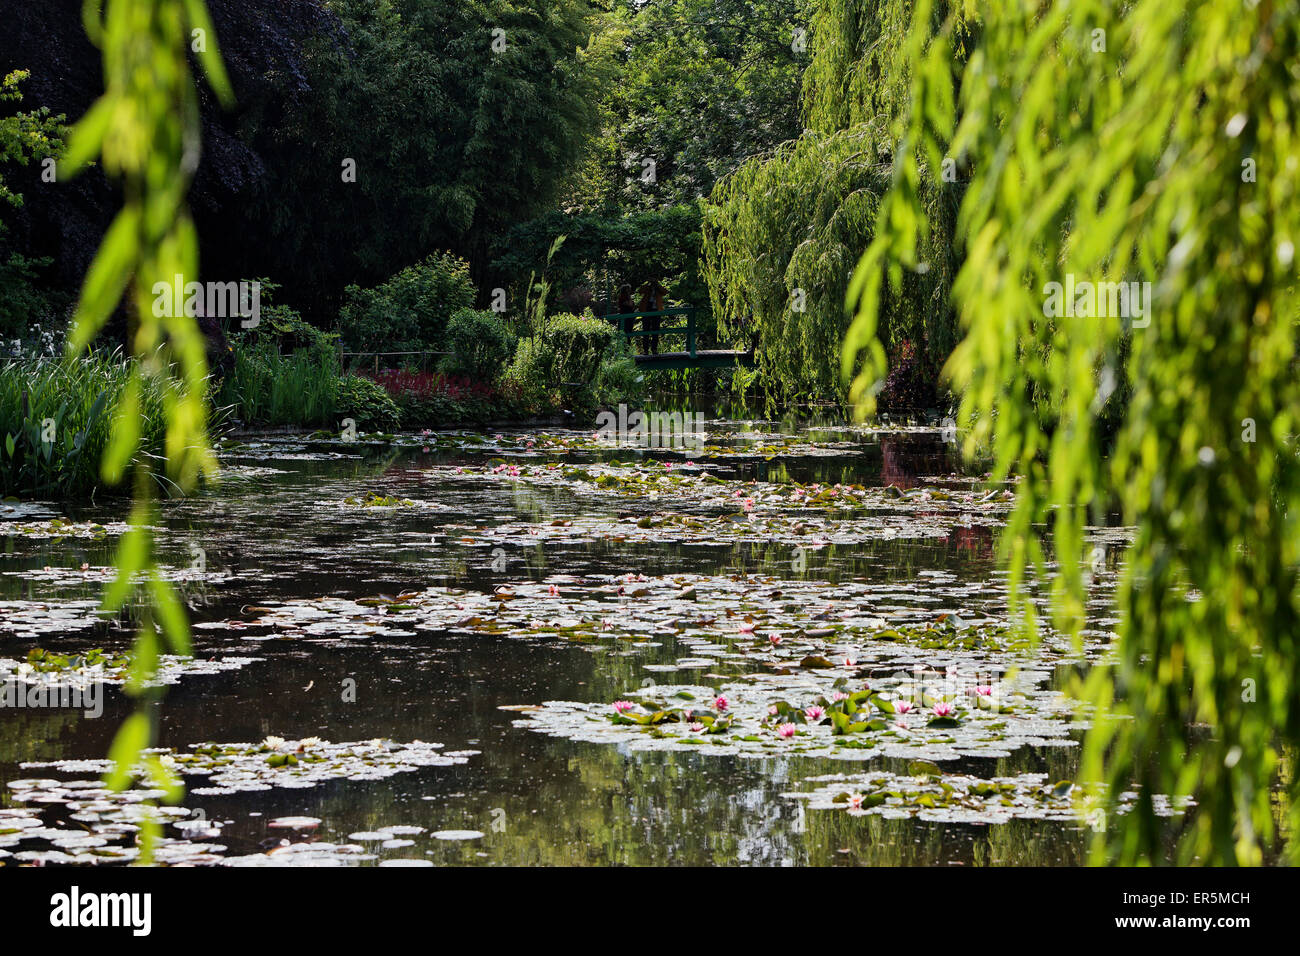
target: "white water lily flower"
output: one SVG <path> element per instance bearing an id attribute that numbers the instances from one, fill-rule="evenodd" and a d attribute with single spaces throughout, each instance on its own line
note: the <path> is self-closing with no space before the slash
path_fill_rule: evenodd
<path id="1" fill-rule="evenodd" d="M 272 750 L 280 750 L 286 742 L 284 738 L 276 736 L 267 736 L 263 742 L 263 746 Z"/>
<path id="2" fill-rule="evenodd" d="M 299 742 L 300 747 L 305 748 L 311 748 L 320 745 L 322 742 L 321 738 L 317 737 L 309 737 L 301 739 Z"/>

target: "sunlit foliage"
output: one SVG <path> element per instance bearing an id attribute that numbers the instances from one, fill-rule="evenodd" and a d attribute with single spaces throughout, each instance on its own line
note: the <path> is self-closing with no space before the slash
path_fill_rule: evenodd
<path id="1" fill-rule="evenodd" d="M 888 191 L 895 144 L 891 133 L 896 117 L 905 112 L 907 90 L 899 24 L 908 22 L 911 0 L 831 0 L 817 5 L 810 27 L 810 61 L 803 80 L 805 133 L 767 156 L 752 160 L 716 186 L 705 214 L 704 265 L 714 311 L 723 330 L 755 341 L 760 381 L 770 400 L 845 400 L 846 392 L 832 358 L 850 323 L 844 299 L 853 265 L 875 234 L 880 198 Z M 927 265 L 904 278 L 892 293 L 880 328 L 883 345 L 893 348 L 908 343 L 932 369 L 946 358 L 955 341 L 954 322 L 946 301 L 955 261 L 951 237 L 961 185 L 955 174 L 948 181 L 930 180 L 921 194 L 934 242 L 923 245 Z"/>
<path id="2" fill-rule="evenodd" d="M 1300 228 L 1297 116 L 1300 111 L 1300 5 L 1291 0 L 1246 3 L 1082 0 L 1028 5 L 1000 0 L 983 4 L 968 59 L 958 54 L 963 21 L 932 19 L 932 3 L 920 0 L 904 47 L 910 88 L 891 188 L 849 294 L 858 311 L 842 355 L 846 374 L 860 367 L 853 391 L 865 412 L 882 369 L 874 338 L 893 283 L 923 262 L 928 223 L 921 200 L 946 157 L 971 171 L 957 237 L 966 258 L 952 290 L 965 335 L 947 367 L 961 398 L 968 447 L 989 446 L 996 452 L 995 476 L 1020 475 L 1019 499 L 1008 537 L 1013 575 L 1046 562 L 1034 526 L 1050 520 L 1054 535 L 1056 624 L 1077 628 L 1086 584 L 1080 528 L 1114 503 L 1137 530 L 1119 600 L 1123 618 L 1118 669 L 1096 671 L 1085 691 L 1101 710 L 1085 749 L 1084 776 L 1110 780 L 1110 799 L 1136 784 L 1141 794 L 1138 811 L 1103 828 L 1094 859 L 1132 862 L 1161 860 L 1170 847 L 1181 862 L 1254 864 L 1296 854 L 1297 782 L 1278 770 L 1300 736 L 1296 575 L 1300 494 L 1294 439 L 1300 403 L 1294 364 L 1297 311 L 1295 245 Z M 1149 281 L 1153 297 L 1147 314 L 1050 315 L 1049 282 Z M 1125 384 L 1132 387 L 1114 452 L 1103 458 L 1098 423 Z M 1185 821 L 1158 818 L 1150 808 L 1151 793 L 1193 794 L 1200 808 Z M 1282 826 L 1272 785 L 1283 789 Z M 967 62 L 955 87 L 950 65 Z"/>

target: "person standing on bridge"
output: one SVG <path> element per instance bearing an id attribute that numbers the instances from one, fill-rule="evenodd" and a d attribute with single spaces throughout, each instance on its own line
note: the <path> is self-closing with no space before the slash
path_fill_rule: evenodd
<path id="1" fill-rule="evenodd" d="M 636 311 L 636 307 L 634 299 L 632 286 L 625 283 L 619 287 L 616 311 L 617 314 L 626 316 Z M 625 333 L 631 331 L 635 323 L 631 319 L 623 318 L 619 320 L 620 330 Z"/>
<path id="2" fill-rule="evenodd" d="M 641 298 L 638 311 L 643 312 L 661 312 L 665 309 L 667 289 L 654 279 L 650 279 L 641 288 Z M 646 332 L 651 333 L 659 331 L 662 317 L 656 315 L 642 318 L 643 326 Z M 658 354 L 658 335 L 648 335 L 646 354 Z"/>

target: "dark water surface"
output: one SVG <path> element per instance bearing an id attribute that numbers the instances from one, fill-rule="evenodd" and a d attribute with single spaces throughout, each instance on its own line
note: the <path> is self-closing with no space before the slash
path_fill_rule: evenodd
<path id="1" fill-rule="evenodd" d="M 239 654 L 265 658 L 230 672 L 185 677 L 169 690 L 162 707 L 160 744 L 180 750 L 200 741 L 258 741 L 270 734 L 292 739 L 429 741 L 480 753 L 461 765 L 428 768 L 375 781 L 336 780 L 312 789 L 275 789 L 218 796 L 187 795 L 184 805 L 226 825 L 218 841 L 233 855 L 257 853 L 286 835 L 266 823 L 285 814 L 319 817 L 318 840 L 345 844 L 350 834 L 399 824 L 424 827 L 411 846 L 372 850 L 381 858 L 424 858 L 440 864 L 1070 864 L 1079 862 L 1088 839 L 1078 824 L 1023 820 L 997 825 L 952 825 L 814 810 L 783 795 L 814 775 L 863 770 L 837 761 L 795 757 L 756 759 L 688 752 L 629 753 L 619 746 L 575 742 L 517 728 L 518 713 L 498 708 L 553 700 L 612 701 L 645 680 L 644 664 L 681 655 L 669 642 L 654 656 L 538 638 L 420 632 L 415 638 L 249 641 L 234 627 L 196 629 L 196 656 Z M 448 522 L 489 528 L 500 523 L 654 511 L 660 503 L 592 497 L 572 488 L 457 479 L 453 473 L 426 474 L 435 465 L 480 466 L 499 451 L 408 449 L 341 459 L 234 458 L 233 463 L 279 469 L 164 504 L 159 543 L 162 564 L 184 568 L 200 556 L 213 580 L 183 585 L 196 623 L 238 620 L 249 607 L 297 598 L 391 596 L 445 583 L 478 590 L 556 575 L 789 573 L 792 546 L 780 543 L 552 541 L 506 548 L 505 570 L 494 570 L 487 548 L 442 533 Z M 931 434 L 883 436 L 786 430 L 787 438 L 835 443 L 829 453 L 757 455 L 709 461 L 710 470 L 727 479 L 907 486 L 951 476 L 958 468 L 952 448 Z M 994 529 L 974 526 L 950 534 L 831 546 L 809 557 L 804 575 L 815 580 L 888 582 L 923 592 L 933 571 L 965 583 L 997 580 Z M 128 705 L 119 688 L 111 688 L 104 716 L 92 720 L 70 711 L 0 711 L 0 792 L 14 779 L 33 776 L 20 762 L 102 757 Z M 115 540 L 33 540 L 15 536 L 0 541 L 0 601 L 98 598 L 98 582 L 24 578 L 31 569 L 110 566 Z M 1023 748 L 1007 760 L 966 760 L 946 769 L 989 776 L 1038 771 L 1058 780 L 1075 774 L 1078 748 Z M 130 646 L 128 628 L 41 636 L 40 645 L 60 652 Z M 341 500 L 370 493 L 415 499 L 441 508 L 347 508 Z M 58 508 L 79 521 L 121 519 L 120 504 Z M 710 430 L 727 429 L 741 448 L 753 433 L 776 434 L 775 426 L 710 423 Z M 578 451 L 540 456 L 543 461 L 585 462 L 633 454 Z M 0 638 L 0 657 L 24 658 L 34 641 Z M 432 831 L 480 830 L 478 839 L 434 840 Z M 655 680 L 690 682 L 693 675 L 656 674 Z M 648 455 L 681 462 L 690 455 L 651 451 Z"/>

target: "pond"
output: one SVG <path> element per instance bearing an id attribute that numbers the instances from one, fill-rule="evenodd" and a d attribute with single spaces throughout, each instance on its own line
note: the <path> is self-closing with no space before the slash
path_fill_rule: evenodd
<path id="1" fill-rule="evenodd" d="M 190 601 L 195 658 L 164 661 L 159 743 L 188 786 L 180 807 L 165 808 L 162 862 L 376 865 L 477 864 L 1067 865 L 1082 862 L 1091 831 L 1073 788 L 1085 720 L 1065 694 L 1075 674 L 1106 662 L 1124 528 L 1091 528 L 1096 549 L 1084 646 L 1049 637 L 1031 646 L 1010 630 L 996 545 L 1013 492 L 981 483 L 936 430 L 793 426 L 769 421 L 707 420 L 704 446 L 683 450 L 621 447 L 598 434 L 562 428 L 438 433 L 350 443 L 321 435 L 224 441 L 225 480 L 200 494 L 164 504 L 158 538 L 161 560 Z M 131 859 L 145 791 L 116 797 L 97 784 L 112 733 L 130 709 L 119 684 L 131 638 L 130 621 L 100 622 L 93 610 L 111 566 L 122 506 L 7 503 L 0 507 L 0 679 L 19 687 L 105 688 L 100 705 L 0 708 L 0 862 L 112 863 Z"/>

